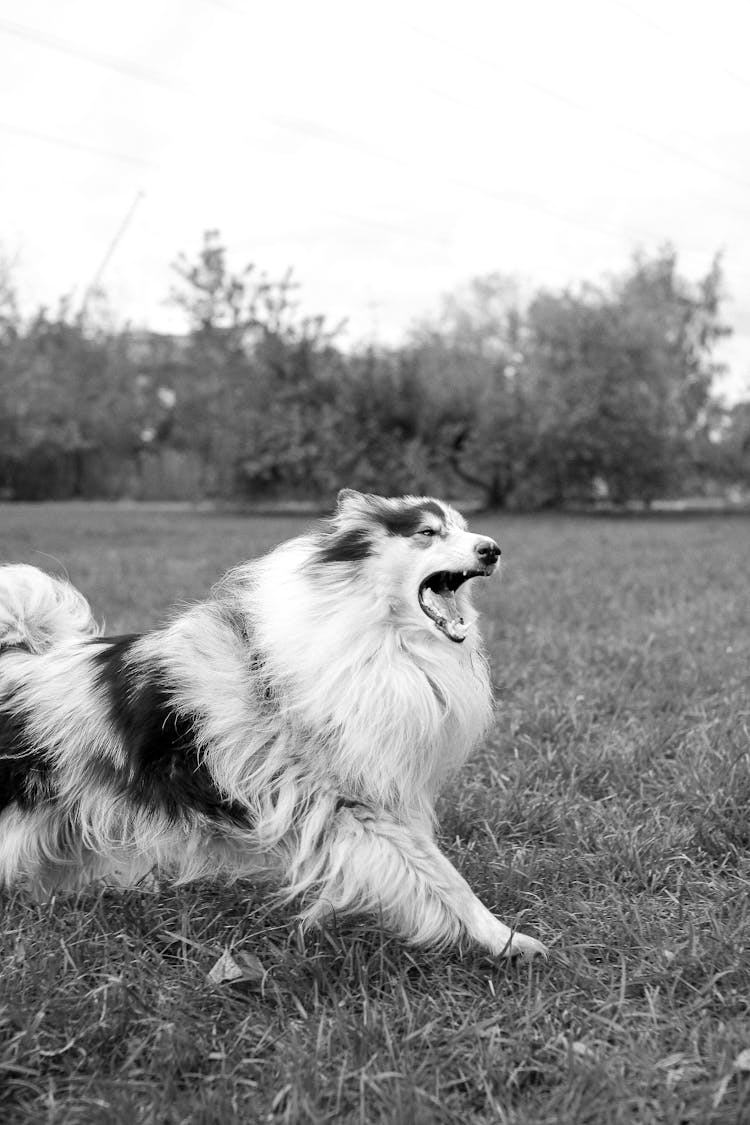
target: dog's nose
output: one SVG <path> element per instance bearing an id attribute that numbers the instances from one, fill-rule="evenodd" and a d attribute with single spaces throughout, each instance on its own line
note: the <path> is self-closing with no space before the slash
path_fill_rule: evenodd
<path id="1" fill-rule="evenodd" d="M 501 555 L 501 551 L 497 543 L 490 539 L 484 539 L 476 545 L 476 553 L 481 563 L 486 566 L 493 565 Z"/>

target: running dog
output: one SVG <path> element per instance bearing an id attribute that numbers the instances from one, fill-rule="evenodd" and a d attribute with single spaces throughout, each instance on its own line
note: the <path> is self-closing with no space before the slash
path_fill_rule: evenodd
<path id="1" fill-rule="evenodd" d="M 0 567 L 0 884 L 26 883 L 44 895 L 99 879 L 130 886 L 155 868 L 177 883 L 209 875 L 264 880 L 283 899 L 299 898 L 303 923 L 321 922 L 328 913 L 375 912 L 386 926 L 414 944 L 442 947 L 468 940 L 496 955 L 545 953 L 544 946 L 493 917 L 439 849 L 434 836 L 434 802 L 439 788 L 483 737 L 493 713 L 489 673 L 469 593 L 474 579 L 495 573 L 501 550 L 491 538 L 469 532 L 460 513 L 441 501 L 423 497 L 386 498 L 342 490 L 336 512 L 319 527 L 228 573 L 206 601 L 176 615 L 168 624 L 144 635 L 103 636 L 84 598 L 69 584 L 24 564 Z"/>

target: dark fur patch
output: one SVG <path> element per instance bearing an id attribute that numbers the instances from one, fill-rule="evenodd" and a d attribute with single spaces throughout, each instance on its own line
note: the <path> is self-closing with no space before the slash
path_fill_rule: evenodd
<path id="1" fill-rule="evenodd" d="M 233 606 L 222 603 L 218 603 L 217 608 L 223 622 L 229 630 L 235 634 L 242 642 L 246 646 L 251 643 L 248 621 L 245 615 L 238 609 Z"/>
<path id="2" fill-rule="evenodd" d="M 416 533 L 424 523 L 427 515 L 436 516 L 441 522 L 445 523 L 445 512 L 439 504 L 431 500 L 417 505 L 399 506 L 392 508 L 384 506 L 375 511 L 375 517 L 385 528 L 389 534 L 408 537 Z"/>
<path id="3" fill-rule="evenodd" d="M 25 716 L 0 709 L 0 811 L 15 802 L 25 810 L 51 798 L 51 773 L 49 763 L 42 750 L 35 745 L 28 732 Z"/>
<path id="4" fill-rule="evenodd" d="M 100 779 L 122 789 L 123 795 L 143 807 L 164 813 L 175 822 L 191 811 L 218 820 L 228 818 L 246 824 L 246 810 L 225 798 L 218 789 L 195 740 L 194 731 L 195 716 L 178 712 L 171 701 L 166 671 L 157 667 L 129 663 L 128 659 L 137 636 L 100 639 L 108 645 L 94 656 L 97 678 L 108 694 L 111 718 L 123 739 L 127 760 L 127 774 L 110 762 L 99 761 L 96 768 L 103 772 Z"/>
<path id="5" fill-rule="evenodd" d="M 362 561 L 370 556 L 373 546 L 371 537 L 367 530 L 362 528 L 356 528 L 341 532 L 330 532 L 322 539 L 314 557 L 314 561 L 323 564 L 340 562 L 344 563 Z"/>
<path id="6" fill-rule="evenodd" d="M 355 808 L 368 808 L 365 802 L 352 798 L 342 796 L 338 796 L 334 809 L 337 812 L 344 808 L 348 809 Z"/>

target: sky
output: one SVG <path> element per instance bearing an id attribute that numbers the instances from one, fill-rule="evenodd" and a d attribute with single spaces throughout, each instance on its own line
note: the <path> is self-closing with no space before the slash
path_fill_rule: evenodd
<path id="1" fill-rule="evenodd" d="M 347 321 L 345 341 L 397 343 L 417 318 L 436 314 L 443 295 L 490 271 L 516 276 L 527 291 L 601 281 L 626 269 L 635 249 L 652 252 L 671 240 L 688 279 L 704 276 L 718 251 L 723 255 L 727 321 L 735 331 L 721 354 L 730 369 L 721 386 L 730 400 L 750 394 L 750 7 L 746 0 L 383 0 L 127 0 L 0 0 L 0 251 L 10 264 L 26 310 L 66 296 L 79 308 L 92 284 L 99 280 L 119 321 L 164 331 L 185 330 L 181 312 L 169 302 L 177 255 L 196 256 L 205 230 L 219 229 L 235 270 L 251 263 L 274 278 L 293 267 L 304 312 Z"/>

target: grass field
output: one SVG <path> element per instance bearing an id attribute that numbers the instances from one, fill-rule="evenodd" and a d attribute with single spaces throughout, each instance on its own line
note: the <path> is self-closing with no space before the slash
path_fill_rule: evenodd
<path id="1" fill-rule="evenodd" d="M 0 1122 L 40 1125 L 216 1125 L 233 1122 L 571 1125 L 633 1123 L 750 1123 L 750 820 L 750 521 L 737 518 L 628 520 L 492 517 L 473 522 L 500 539 L 506 561 L 504 579 L 478 591 L 500 704 L 492 735 L 440 803 L 444 847 L 489 907 L 552 947 L 547 963 L 498 964 L 475 952 L 430 956 L 410 950 L 365 920 L 301 938 L 288 914 L 273 909 L 249 887 L 201 885 L 117 895 L 102 890 L 37 906 L 20 895 L 0 899 L 3 917 L 0 989 Z M 113 632 L 145 628 L 175 602 L 200 597 L 224 568 L 299 530 L 305 520 L 80 506 L 0 507 L 0 557 L 67 571 Z M 225 947 L 246 967 L 245 980 L 214 986 L 206 976 Z"/>

